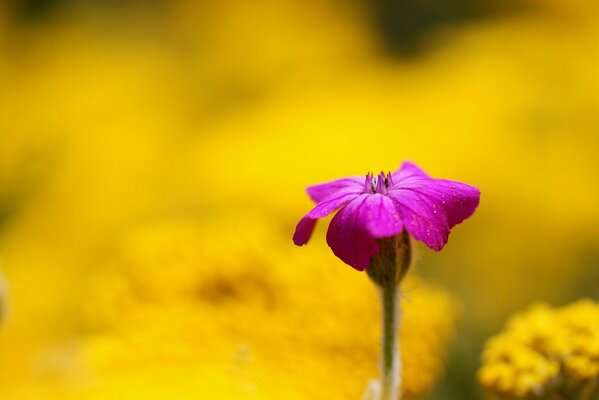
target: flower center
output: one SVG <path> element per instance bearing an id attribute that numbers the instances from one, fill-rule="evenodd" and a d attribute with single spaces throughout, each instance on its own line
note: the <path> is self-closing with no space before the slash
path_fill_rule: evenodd
<path id="1" fill-rule="evenodd" d="M 390 172 L 386 175 L 381 171 L 380 174 L 375 176 L 371 173 L 367 173 L 365 181 L 365 193 L 374 194 L 378 193 L 381 194 L 386 194 L 389 187 L 393 184 L 392 177 Z"/>

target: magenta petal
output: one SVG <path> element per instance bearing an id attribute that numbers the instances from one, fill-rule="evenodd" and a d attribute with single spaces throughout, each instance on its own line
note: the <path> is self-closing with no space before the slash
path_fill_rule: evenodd
<path id="1" fill-rule="evenodd" d="M 406 190 L 394 190 L 388 194 L 395 202 L 405 228 L 415 239 L 422 241 L 431 248 L 437 251 L 441 250 L 446 244 L 450 229 L 446 219 L 440 211 L 441 209 L 437 202 L 420 193 Z"/>
<path id="2" fill-rule="evenodd" d="M 456 181 L 441 179 L 434 179 L 434 184 L 427 186 L 426 190 L 432 196 L 436 195 L 441 198 L 442 207 L 445 211 L 448 223 L 450 228 L 462 222 L 474 213 L 479 204 L 480 198 L 480 192 L 478 188 L 462 183 Z"/>
<path id="3" fill-rule="evenodd" d="M 363 194 L 353 200 L 337 213 L 331 222 L 327 234 L 327 241 L 335 255 L 351 266 L 361 271 L 368 267 L 371 257 L 379 251 L 378 238 L 395 236 L 404 229 L 395 205 L 388 197 L 380 194 Z"/>
<path id="4" fill-rule="evenodd" d="M 295 234 L 294 232 L 293 239 L 294 243 L 298 246 L 302 246 L 308 242 L 311 236 L 315 226 L 317 220 L 306 217 L 303 217 L 299 222 L 296 227 Z"/>
<path id="5" fill-rule="evenodd" d="M 339 179 L 328 182 L 307 187 L 306 190 L 311 199 L 315 202 L 318 203 L 335 192 L 341 189 L 350 189 L 357 193 L 362 193 L 364 190 L 364 177 L 349 177 L 345 178 Z"/>
<path id="6" fill-rule="evenodd" d="M 369 195 L 359 209 L 358 217 L 361 224 L 365 226 L 369 233 L 375 238 L 390 237 L 399 233 L 403 230 L 403 226 L 397 207 L 389 197 L 379 194 Z"/>
<path id="7" fill-rule="evenodd" d="M 344 206 L 359 195 L 353 189 L 349 188 L 344 188 L 337 191 L 326 197 L 317 204 L 306 216 L 313 219 L 323 218 L 339 208 Z"/>
<path id="8" fill-rule="evenodd" d="M 371 257 L 379 251 L 379 246 L 376 239 L 368 231 L 366 227 L 362 222 L 360 216 L 360 209 L 370 195 L 363 194 L 352 201 L 337 213 L 332 219 L 327 232 L 327 242 L 336 256 L 349 265 L 361 271 L 367 268 Z"/>
<path id="9" fill-rule="evenodd" d="M 343 188 L 326 197 L 301 219 L 297 225 L 293 238 L 294 243 L 299 246 L 307 243 L 310 238 L 317 219 L 325 217 L 339 208 L 344 206 L 358 196 L 353 189 Z"/>
<path id="10" fill-rule="evenodd" d="M 473 214 L 479 203 L 480 193 L 477 188 L 459 182 L 430 178 L 417 174 L 396 183 L 388 195 L 396 205 L 404 226 L 414 238 L 423 242 L 435 251 L 441 250 L 447 242 L 448 236 L 452 227 L 461 222 Z"/>
<path id="11" fill-rule="evenodd" d="M 393 172 L 392 177 L 394 185 L 395 187 L 402 181 L 413 178 L 426 178 L 430 179 L 430 177 L 421 169 L 415 164 L 407 161 L 403 162 L 401 166 L 397 171 Z"/>

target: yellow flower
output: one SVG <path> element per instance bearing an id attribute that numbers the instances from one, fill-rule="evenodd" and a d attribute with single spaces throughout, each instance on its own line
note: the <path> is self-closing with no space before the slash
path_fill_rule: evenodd
<path id="1" fill-rule="evenodd" d="M 568 333 L 568 340 L 565 342 L 560 354 L 564 361 L 566 372 L 578 379 L 585 380 L 590 380 L 599 378 L 599 305 L 589 300 L 582 300 L 561 310 L 558 316 L 561 324 Z"/>
<path id="2" fill-rule="evenodd" d="M 129 380 L 150 384 L 157 389 L 143 395 L 144 399 L 170 398 L 174 395 L 202 398 L 213 392 L 212 398 L 359 399 L 370 378 L 377 376 L 379 309 L 375 289 L 364 274 L 345 271 L 344 266 L 323 248 L 295 249 L 291 242 L 263 217 L 238 216 L 207 223 L 171 222 L 144 227 L 126 236 L 104 270 L 104 275 L 92 279 L 93 290 L 87 294 L 85 301 L 86 314 L 93 333 L 85 342 L 81 357 L 97 380 L 82 392 L 91 399 L 124 395 Z M 406 284 L 402 330 L 403 388 L 406 398 L 419 397 L 429 389 L 441 372 L 447 344 L 453 333 L 456 310 L 455 300 L 443 290 L 414 278 Z"/>
<path id="3" fill-rule="evenodd" d="M 560 393 L 578 393 L 586 387 L 594 386 L 599 378 L 599 304 L 589 300 L 582 300 L 556 310 L 544 304 L 536 304 L 527 311 L 516 315 L 510 319 L 504 331 L 487 342 L 483 355 L 483 363 L 478 375 L 479 381 L 484 387 L 493 392 L 518 398 L 538 397 Z"/>

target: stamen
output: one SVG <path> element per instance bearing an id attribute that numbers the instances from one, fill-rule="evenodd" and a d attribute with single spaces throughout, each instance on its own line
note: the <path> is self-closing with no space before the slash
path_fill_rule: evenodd
<path id="1" fill-rule="evenodd" d="M 389 171 L 387 174 L 385 181 L 387 188 L 393 185 L 393 180 L 391 172 Z"/>
<path id="2" fill-rule="evenodd" d="M 370 172 L 366 174 L 365 179 L 365 193 L 376 194 L 386 194 L 388 189 L 393 185 L 393 181 L 391 173 L 389 171 L 386 175 L 382 170 L 377 176 Z"/>

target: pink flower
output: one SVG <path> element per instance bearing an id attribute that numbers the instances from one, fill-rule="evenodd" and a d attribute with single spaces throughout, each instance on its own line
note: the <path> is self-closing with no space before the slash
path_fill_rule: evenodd
<path id="1" fill-rule="evenodd" d="M 421 241 L 435 251 L 440 251 L 446 245 L 451 228 L 460 223 L 473 214 L 479 204 L 480 192 L 477 188 L 455 181 L 431 178 L 413 163 L 404 162 L 400 169 L 386 175 L 382 171 L 377 177 L 370 174 L 365 177 L 350 177 L 308 187 L 306 192 L 318 204 L 301 219 L 297 225 L 293 238 L 294 243 L 299 246 L 306 244 L 310 238 L 317 220 L 326 216 L 339 209 L 338 213 L 332 218 L 327 234 L 327 242 L 336 256 L 359 271 L 368 268 L 371 257 L 379 252 L 378 239 L 392 237 L 406 230 L 416 239 Z"/>

